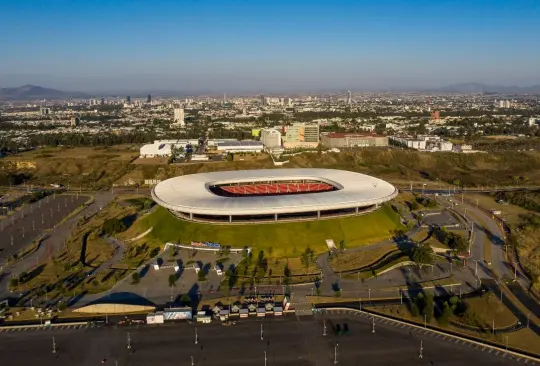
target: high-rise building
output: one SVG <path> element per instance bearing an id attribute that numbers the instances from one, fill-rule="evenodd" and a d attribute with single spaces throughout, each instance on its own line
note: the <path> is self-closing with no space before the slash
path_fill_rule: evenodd
<path id="1" fill-rule="evenodd" d="M 319 124 L 310 124 L 298 123 L 286 127 L 284 141 L 283 145 L 287 148 L 306 147 L 316 147 L 319 142 Z"/>
<path id="2" fill-rule="evenodd" d="M 147 98 L 147 103 L 150 104 L 151 104 L 152 100 L 150 93 Z"/>
<path id="3" fill-rule="evenodd" d="M 182 108 L 175 108 L 174 111 L 174 123 L 180 125 L 180 126 L 184 126 L 185 125 L 184 116 L 184 109 Z"/>
<path id="4" fill-rule="evenodd" d="M 261 141 L 266 148 L 276 148 L 281 147 L 281 134 L 278 130 L 274 129 L 262 129 L 260 132 L 260 137 Z"/>
<path id="5" fill-rule="evenodd" d="M 101 97 L 101 105 L 104 105 L 105 103 L 105 98 L 103 97 Z"/>
<path id="6" fill-rule="evenodd" d="M 128 95 L 126 99 L 126 103 L 129 104 L 131 104 L 131 96 Z"/>
<path id="7" fill-rule="evenodd" d="M 51 114 L 51 109 L 46 107 L 40 107 L 40 114 L 43 115 L 47 115 Z"/>

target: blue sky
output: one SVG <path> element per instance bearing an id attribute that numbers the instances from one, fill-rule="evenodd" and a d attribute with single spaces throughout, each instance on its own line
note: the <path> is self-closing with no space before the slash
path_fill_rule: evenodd
<path id="1" fill-rule="evenodd" d="M 155 90 L 237 92 L 242 91 L 296 91 L 338 89 L 370 89 L 416 87 L 432 87 L 471 81 L 493 84 L 518 85 L 540 84 L 540 1 L 534 0 L 400 0 L 327 0 L 251 1 L 229 0 L 0 0 L 2 19 L 0 23 L 0 87 L 15 86 L 29 83 L 69 90 L 94 91 Z"/>

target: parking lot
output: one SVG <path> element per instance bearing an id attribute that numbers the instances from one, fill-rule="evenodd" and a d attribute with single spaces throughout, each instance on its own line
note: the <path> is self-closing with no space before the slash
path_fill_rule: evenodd
<path id="1" fill-rule="evenodd" d="M 10 216 L 0 221 L 0 263 L 4 261 L 15 253 L 32 243 L 37 238 L 46 230 L 52 228 L 71 212 L 81 205 L 88 201 L 89 196 L 74 195 L 58 195 L 54 194 L 39 201 L 22 208 Z"/>
<path id="2" fill-rule="evenodd" d="M 452 213 L 444 209 L 442 210 L 436 210 L 422 211 L 422 222 L 426 225 L 430 226 L 449 227 L 458 227 L 459 223 Z"/>
<path id="3" fill-rule="evenodd" d="M 224 278 L 224 274 L 231 266 L 235 267 L 243 259 L 241 254 L 231 254 L 221 257 L 215 252 L 209 252 L 197 250 L 178 249 L 175 256 L 174 249 L 170 248 L 159 257 L 159 261 L 155 261 L 140 271 L 141 276 L 139 284 L 132 284 L 130 277 L 114 288 L 114 292 L 136 293 L 141 296 L 155 302 L 160 303 L 176 299 L 180 294 L 210 293 L 220 291 L 220 283 Z M 169 287 L 169 278 L 170 274 L 176 274 L 177 280 L 174 287 Z M 205 271 L 205 280 L 200 282 L 195 266 L 199 267 L 201 271 Z M 220 262 L 219 267 L 223 274 L 219 276 L 216 270 L 216 261 Z M 154 268 L 153 263 L 161 263 L 158 271 Z M 174 270 L 176 265 L 180 270 Z"/>
<path id="4" fill-rule="evenodd" d="M 435 336 L 428 331 L 416 331 L 387 322 L 376 322 L 374 334 L 371 318 L 353 315 L 345 312 L 313 316 L 299 316 L 289 315 L 278 318 L 254 318 L 237 321 L 235 326 L 224 327 L 217 323 L 204 324 L 173 323 L 155 326 L 134 326 L 7 332 L 0 332 L 0 350 L 3 362 L 10 365 L 98 365 L 105 359 L 105 364 L 122 366 L 129 365 L 251 365 L 270 365 L 305 366 L 310 365 L 329 366 L 337 363 L 343 365 L 477 365 L 502 365 L 525 364 L 525 359 L 516 360 L 504 352 L 496 351 L 447 338 Z M 338 324 L 348 324 L 349 334 L 337 335 L 332 327 Z M 527 365 L 535 364 L 528 360 Z M 53 354 L 53 335 L 55 350 Z"/>

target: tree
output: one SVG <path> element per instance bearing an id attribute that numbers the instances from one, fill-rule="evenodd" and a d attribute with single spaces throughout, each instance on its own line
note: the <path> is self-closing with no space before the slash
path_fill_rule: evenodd
<path id="1" fill-rule="evenodd" d="M 189 295 L 187 294 L 183 294 L 180 299 L 180 303 L 183 305 L 189 305 L 191 303 L 191 299 Z"/>
<path id="2" fill-rule="evenodd" d="M 105 221 L 102 226 L 102 232 L 107 235 L 113 235 L 113 234 L 125 231 L 127 228 L 124 222 L 121 220 L 117 218 L 110 218 Z"/>
<path id="3" fill-rule="evenodd" d="M 172 275 L 169 275 L 168 279 L 169 287 L 174 287 L 177 280 L 176 275 L 174 274 L 170 274 Z M 202 272 L 201 270 L 199 273 Z"/>
<path id="4" fill-rule="evenodd" d="M 419 244 L 412 249 L 411 259 L 417 264 L 431 264 L 432 262 L 432 255 L 433 251 L 431 247 L 429 245 L 423 244 L 425 245 Z"/>
<path id="5" fill-rule="evenodd" d="M 415 317 L 419 316 L 419 311 L 418 306 L 414 303 L 412 303 L 410 308 L 410 312 L 413 317 Z"/>
<path id="6" fill-rule="evenodd" d="M 453 311 L 450 305 L 445 301 L 443 304 L 442 311 L 439 315 L 437 319 L 437 320 L 441 325 L 446 326 L 449 324 L 449 321 Z"/>
<path id="7" fill-rule="evenodd" d="M 201 270 L 198 273 L 198 280 L 201 281 L 205 281 L 206 279 L 206 275 L 205 271 Z"/>
<path id="8" fill-rule="evenodd" d="M 136 273 L 133 273 L 131 277 L 132 277 L 132 283 L 134 284 L 138 284 L 140 281 L 140 276 L 139 272 L 134 272 Z"/>

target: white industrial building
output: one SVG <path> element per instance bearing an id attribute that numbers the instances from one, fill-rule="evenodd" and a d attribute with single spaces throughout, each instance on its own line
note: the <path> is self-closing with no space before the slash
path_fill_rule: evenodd
<path id="1" fill-rule="evenodd" d="M 443 140 L 439 136 L 423 135 L 419 135 L 415 138 L 395 136 L 391 136 L 390 140 L 394 146 L 395 145 L 405 147 L 418 150 L 435 152 L 436 151 L 453 151 L 453 145 L 451 142 Z"/>
<path id="2" fill-rule="evenodd" d="M 248 152 L 262 152 L 264 147 L 262 143 L 258 141 L 250 140 L 245 140 L 241 141 L 237 141 L 217 142 L 217 150 L 229 153 Z"/>
<path id="3" fill-rule="evenodd" d="M 172 147 L 179 148 L 184 148 L 189 144 L 194 146 L 198 144 L 197 138 L 192 140 L 155 140 L 153 144 L 149 144 L 143 145 L 140 149 L 140 158 L 146 158 L 163 157 L 170 156 L 172 152 Z"/>
<path id="4" fill-rule="evenodd" d="M 281 147 L 281 134 L 278 130 L 274 129 L 262 129 L 260 132 L 260 137 L 261 141 L 264 146 L 265 147 L 269 149 L 277 148 Z"/>
<path id="5" fill-rule="evenodd" d="M 140 149 L 140 158 L 145 158 L 164 157 L 171 156 L 173 147 L 177 149 L 181 148 L 185 149 L 187 145 L 197 146 L 200 142 L 196 139 L 192 139 L 190 140 L 156 140 L 151 144 L 143 145 Z M 224 153 L 251 152 L 261 152 L 263 149 L 263 145 L 261 142 L 252 140 L 245 140 L 241 141 L 232 139 L 220 139 L 218 140 L 208 140 L 207 146 L 216 148 L 216 150 Z M 201 155 L 193 155 L 191 159 L 200 161 L 205 160 Z"/>

